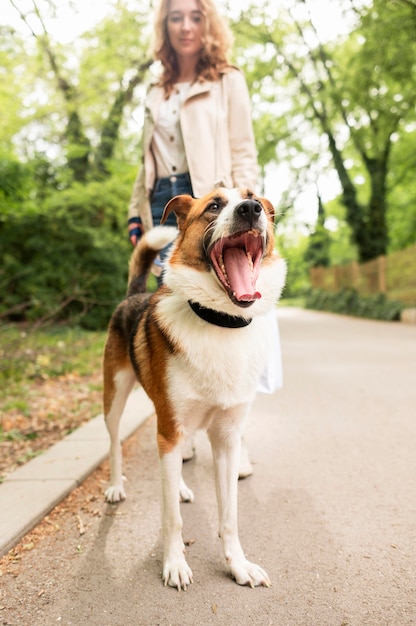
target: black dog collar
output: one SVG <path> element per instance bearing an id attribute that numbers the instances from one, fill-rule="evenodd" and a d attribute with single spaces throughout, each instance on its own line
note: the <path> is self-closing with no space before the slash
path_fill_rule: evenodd
<path id="1" fill-rule="evenodd" d="M 188 302 L 192 310 L 202 319 L 207 322 L 220 327 L 229 328 L 241 328 L 247 326 L 251 323 L 252 319 L 248 319 L 238 316 L 234 316 L 205 307 L 196 302 L 188 301 Z"/>

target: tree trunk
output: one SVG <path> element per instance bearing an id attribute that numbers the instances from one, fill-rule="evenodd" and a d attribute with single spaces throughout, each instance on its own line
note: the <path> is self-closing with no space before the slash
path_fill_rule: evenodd
<path id="1" fill-rule="evenodd" d="M 38 37 L 39 42 L 48 59 L 56 80 L 58 88 L 62 95 L 66 104 L 67 118 L 67 123 L 64 134 L 67 145 L 67 152 L 66 152 L 68 167 L 73 175 L 73 179 L 77 182 L 85 182 L 88 174 L 90 159 L 89 159 L 91 147 L 90 143 L 84 132 L 83 125 L 76 105 L 77 94 L 75 89 L 62 74 L 55 54 L 52 49 L 45 29 L 45 33 L 42 37 Z"/>
<path id="2" fill-rule="evenodd" d="M 66 153 L 68 167 L 72 173 L 74 181 L 82 183 L 86 182 L 89 168 L 89 159 L 91 146 L 89 141 L 83 131 L 83 127 L 78 112 L 75 110 L 68 113 L 68 119 L 65 133 L 65 137 L 67 142 Z"/>
<path id="3" fill-rule="evenodd" d="M 98 177 L 103 178 L 107 177 L 110 173 L 108 167 L 108 162 L 113 157 L 115 149 L 119 136 L 120 127 L 122 120 L 124 108 L 132 100 L 135 87 L 142 82 L 146 71 L 154 61 L 148 59 L 139 66 L 135 75 L 129 82 L 125 90 L 121 87 L 117 93 L 111 109 L 102 129 L 100 143 L 97 149 L 95 157 L 95 170 Z"/>
<path id="4" fill-rule="evenodd" d="M 386 221 L 386 174 L 387 170 L 386 157 L 378 159 L 366 159 L 366 164 L 370 179 L 371 189 L 369 202 L 367 219 L 364 224 L 365 228 L 364 234 L 366 242 L 360 255 L 361 263 L 386 254 L 388 243 L 388 233 Z"/>

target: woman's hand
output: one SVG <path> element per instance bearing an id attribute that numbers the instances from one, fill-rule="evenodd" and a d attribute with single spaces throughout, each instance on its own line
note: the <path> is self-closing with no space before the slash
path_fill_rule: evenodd
<path id="1" fill-rule="evenodd" d="M 142 235 L 144 231 L 142 222 L 140 217 L 133 217 L 128 220 L 128 228 L 129 238 L 133 246 L 136 246 Z"/>

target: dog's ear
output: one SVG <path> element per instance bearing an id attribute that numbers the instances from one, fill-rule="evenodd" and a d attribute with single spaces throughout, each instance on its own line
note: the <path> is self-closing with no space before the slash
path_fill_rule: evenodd
<path id="1" fill-rule="evenodd" d="M 169 215 L 173 211 L 176 216 L 179 230 L 181 229 L 191 207 L 194 201 L 191 195 L 179 195 L 172 198 L 166 205 L 163 213 L 161 219 L 161 225 L 165 222 Z"/>
<path id="2" fill-rule="evenodd" d="M 269 218 L 273 223 L 274 221 L 275 215 L 275 211 L 274 207 L 271 203 L 270 201 L 265 198 L 258 198 L 266 212 Z"/>

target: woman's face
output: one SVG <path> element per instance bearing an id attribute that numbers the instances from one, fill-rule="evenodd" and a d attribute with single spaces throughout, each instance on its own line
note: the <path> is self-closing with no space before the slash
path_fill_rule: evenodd
<path id="1" fill-rule="evenodd" d="M 167 29 L 170 43 L 178 58 L 198 58 L 202 48 L 203 22 L 203 15 L 197 0 L 171 0 L 167 18 Z"/>

